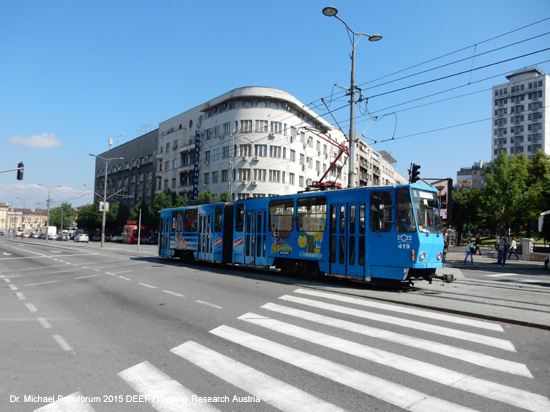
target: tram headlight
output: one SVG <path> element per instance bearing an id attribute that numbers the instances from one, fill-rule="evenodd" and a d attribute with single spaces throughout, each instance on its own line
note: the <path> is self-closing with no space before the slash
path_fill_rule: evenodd
<path id="1" fill-rule="evenodd" d="M 442 256 L 443 256 L 442 252 L 439 252 L 437 256 L 437 259 L 438 261 L 442 260 Z"/>
<path id="2" fill-rule="evenodd" d="M 426 256 L 425 252 L 421 251 L 423 252 L 420 252 L 419 256 L 419 260 L 422 261 L 424 260 Z"/>

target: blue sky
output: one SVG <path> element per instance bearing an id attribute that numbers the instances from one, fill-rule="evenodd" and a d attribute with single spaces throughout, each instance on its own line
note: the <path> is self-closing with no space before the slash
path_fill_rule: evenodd
<path id="1" fill-rule="evenodd" d="M 347 133 L 349 112 L 344 90 L 335 84 L 349 87 L 351 42 L 341 21 L 322 15 L 322 8 L 331 4 L 354 31 L 384 36 L 378 43 L 361 38 L 356 47 L 356 79 L 368 103 L 357 106 L 357 133 L 361 133 L 372 121 L 371 116 L 379 116 L 365 135 L 376 150 L 388 150 L 398 162 L 396 170 L 405 175 L 411 162 L 420 164 L 422 177 L 456 177 L 456 171 L 480 160 L 491 160 L 491 85 L 506 82 L 505 74 L 534 64 L 550 74 L 550 50 L 550 35 L 550 3 L 546 0 L 533 0 L 524 5 L 513 0 L 411 1 L 338 1 L 288 0 L 270 1 L 246 0 L 218 1 L 156 0 L 108 1 L 30 0 L 22 2 L 4 2 L 0 7 L 3 22 L 0 26 L 0 170 L 15 168 L 20 160 L 25 162 L 24 181 L 17 182 L 15 172 L 0 173 L 0 201 L 19 207 L 44 207 L 49 190 L 39 184 L 51 187 L 52 207 L 67 201 L 75 207 L 92 201 L 94 159 L 87 154 L 107 151 L 109 137 L 118 145 L 157 127 L 162 121 L 240 86 L 265 86 L 285 90 L 321 114 L 327 113 L 320 99 L 324 97 Z"/>

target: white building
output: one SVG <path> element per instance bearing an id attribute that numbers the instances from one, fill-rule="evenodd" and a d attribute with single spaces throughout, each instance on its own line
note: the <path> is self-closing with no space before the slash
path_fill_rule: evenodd
<path id="1" fill-rule="evenodd" d="M 156 194 L 167 188 L 179 194 L 188 194 L 189 198 L 208 189 L 216 196 L 228 191 L 234 200 L 252 197 L 263 197 L 296 193 L 321 178 L 339 154 L 338 144 L 348 145 L 345 136 L 301 102 L 288 93 L 281 90 L 264 87 L 243 87 L 231 91 L 165 121 L 160 123 L 157 152 Z M 355 185 L 376 185 L 401 183 L 403 177 L 399 175 L 387 160 L 363 142 L 355 163 L 362 173 Z M 347 187 L 347 156 L 342 154 L 324 180 Z"/>
<path id="2" fill-rule="evenodd" d="M 549 109 L 550 98 L 548 93 L 549 81 L 548 76 L 538 68 L 528 68 L 506 76 L 509 82 L 493 86 L 493 127 L 492 160 L 496 159 L 501 152 L 512 155 L 525 153 L 529 158 L 537 153 L 538 149 L 542 149 L 545 153 L 550 154 L 550 143 L 549 126 L 550 118 Z"/>

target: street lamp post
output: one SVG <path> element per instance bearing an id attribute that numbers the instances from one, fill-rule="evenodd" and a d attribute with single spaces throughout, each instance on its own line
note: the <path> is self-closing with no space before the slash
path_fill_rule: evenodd
<path id="1" fill-rule="evenodd" d="M 343 23 L 347 29 L 352 47 L 351 62 L 351 83 L 349 91 L 350 99 L 350 123 L 348 140 L 349 138 L 349 161 L 348 184 L 348 188 L 353 188 L 355 185 L 355 168 L 354 164 L 355 156 L 355 143 L 356 139 L 355 134 L 355 95 L 356 91 L 355 74 L 355 47 L 362 36 L 366 36 L 369 41 L 378 41 L 382 39 L 382 35 L 376 34 L 371 35 L 364 33 L 359 33 L 352 30 L 344 20 L 337 15 L 338 11 L 335 7 L 328 6 L 324 8 L 322 11 L 325 16 L 331 17 L 335 17 Z"/>
<path id="2" fill-rule="evenodd" d="M 108 168 L 108 164 L 113 160 L 124 160 L 124 157 L 114 158 L 105 158 L 101 156 L 90 153 L 89 156 L 95 157 L 104 161 L 105 165 L 104 183 L 103 200 L 102 228 L 101 237 L 101 247 L 104 247 L 104 239 L 106 219 L 107 197 L 107 184 Z"/>
<path id="3" fill-rule="evenodd" d="M 52 186 L 49 186 L 48 186 L 41 184 L 38 185 L 48 188 L 47 210 L 47 221 L 45 237 L 46 241 L 48 241 L 49 229 L 50 209 L 51 197 L 50 199 L 51 189 Z M 54 186 L 52 187 L 62 187 L 58 185 L 59 186 Z"/>

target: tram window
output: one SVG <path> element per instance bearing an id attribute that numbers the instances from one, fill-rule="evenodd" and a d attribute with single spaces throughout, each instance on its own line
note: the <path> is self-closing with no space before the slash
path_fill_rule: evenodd
<path id="1" fill-rule="evenodd" d="M 274 200 L 269 203 L 270 221 L 270 230 L 273 232 L 291 232 L 293 229 L 294 207 L 294 203 L 292 199 L 286 199 L 284 200 Z"/>
<path id="2" fill-rule="evenodd" d="M 360 234 L 364 234 L 365 232 L 365 206 L 363 203 L 361 206 L 360 204 L 359 215 L 359 232 Z"/>
<path id="3" fill-rule="evenodd" d="M 359 245 L 358 262 L 360 266 L 364 266 L 365 264 L 365 238 L 364 236 L 360 236 L 359 239 Z"/>
<path id="4" fill-rule="evenodd" d="M 299 198 L 297 201 L 297 211 L 298 221 L 297 230 L 307 232 L 324 232 L 326 228 L 326 211 L 327 213 L 326 197 L 322 196 L 317 197 L 309 197 Z"/>
<path id="5" fill-rule="evenodd" d="M 340 232 L 341 234 L 345 233 L 345 216 L 346 210 L 345 206 L 341 206 L 340 209 Z"/>
<path id="6" fill-rule="evenodd" d="M 392 220 L 391 216 L 392 206 L 391 192 L 387 191 L 376 191 L 371 193 L 370 198 L 370 227 L 371 231 L 380 232 L 387 232 L 391 230 L 392 224 L 391 226 Z"/>
<path id="7" fill-rule="evenodd" d="M 336 233 L 336 206 L 331 206 L 331 227 L 330 229 L 331 233 Z"/>
<path id="8" fill-rule="evenodd" d="M 253 220 L 251 217 L 251 212 L 247 212 L 246 217 L 246 232 L 249 233 L 251 232 L 252 228 L 252 224 Z"/>
<path id="9" fill-rule="evenodd" d="M 235 230 L 238 232 L 242 232 L 244 227 L 244 205 L 240 204 L 236 206 L 235 217 Z"/>
<path id="10" fill-rule="evenodd" d="M 198 210 L 196 209 L 186 209 L 185 212 L 184 231 L 187 232 L 196 232 L 198 228 Z"/>
<path id="11" fill-rule="evenodd" d="M 262 213 L 263 212 L 259 211 L 257 213 L 257 232 L 262 232 Z"/>
<path id="12" fill-rule="evenodd" d="M 355 234 L 356 213 L 356 207 L 355 205 L 351 205 L 350 207 L 349 226 L 349 233 L 351 234 Z"/>
<path id="13" fill-rule="evenodd" d="M 222 230 L 222 217 L 223 209 L 221 206 L 217 206 L 215 209 L 215 232 L 221 232 Z"/>
<path id="14" fill-rule="evenodd" d="M 410 193 L 408 188 L 400 188 L 396 190 L 396 232 L 416 232 L 415 218 L 412 206 L 411 200 Z"/>
<path id="15" fill-rule="evenodd" d="M 349 265 L 354 265 L 355 263 L 355 241 L 356 237 L 352 236 L 349 239 Z"/>
<path id="16" fill-rule="evenodd" d="M 183 211 L 181 210 L 177 210 L 179 211 L 174 211 L 172 214 L 172 224 L 171 231 L 172 233 L 176 232 L 180 232 L 181 233 L 183 229 L 183 220 L 184 222 L 183 215 Z"/>
<path id="17" fill-rule="evenodd" d="M 332 235 L 330 239 L 331 244 L 330 245 L 330 262 L 332 263 L 336 263 L 336 244 L 337 236 L 333 235 Z"/>

